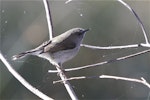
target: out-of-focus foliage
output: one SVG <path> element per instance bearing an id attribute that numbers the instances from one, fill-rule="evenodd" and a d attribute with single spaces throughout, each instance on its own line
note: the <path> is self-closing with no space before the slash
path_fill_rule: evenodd
<path id="1" fill-rule="evenodd" d="M 59 80 L 59 77 L 55 74 L 48 74 L 48 69 L 55 69 L 55 67 L 50 64 L 46 60 L 36 57 L 30 56 L 20 60 L 14 61 L 11 60 L 11 56 L 18 53 L 34 48 L 39 45 L 44 41 L 48 40 L 48 31 L 44 8 L 42 0 L 2 0 L 0 3 L 0 49 L 5 56 L 12 65 L 27 81 L 40 90 L 51 97 L 57 99 L 70 99 L 63 85 L 58 83 L 59 84 L 53 84 L 53 80 Z M 93 0 L 73 0 L 67 4 L 65 4 L 65 0 L 49 0 L 53 22 L 55 36 L 60 34 L 72 28 L 76 27 L 89 28 L 91 29 L 86 35 L 83 43 L 87 44 L 103 46 L 120 45 L 125 45 L 139 43 L 144 42 L 144 38 L 140 27 L 136 19 L 131 12 L 120 3 L 115 1 Z M 85 99 L 116 100 L 143 100 L 148 98 L 149 94 L 149 89 L 146 87 L 140 84 L 122 81 L 118 81 L 109 79 L 89 79 L 85 80 L 76 80 L 71 82 L 77 95 L 81 99 Z M 71 72 L 67 72 L 68 77 L 77 76 L 94 76 L 104 74 L 114 75 L 128 77 L 137 78 L 144 77 L 150 84 L 150 64 L 149 60 L 150 56 L 147 52 L 147 54 L 136 57 L 122 61 L 109 64 L 93 68 L 86 69 L 78 71 Z M 116 50 L 93 50 L 82 47 L 78 55 L 73 59 L 65 63 L 64 66 L 65 68 L 74 67 L 95 63 L 119 57 L 134 53 L 143 49 L 141 48 L 128 49 Z M 8 71 L 4 65 L 0 61 L 0 100 L 20 100 L 39 99 L 20 84 Z M 146 0 L 140 1 L 128 1 L 127 2 L 137 13 L 141 19 L 145 27 L 148 34 L 149 40 L 150 38 L 149 34 L 150 30 L 150 1 Z"/>

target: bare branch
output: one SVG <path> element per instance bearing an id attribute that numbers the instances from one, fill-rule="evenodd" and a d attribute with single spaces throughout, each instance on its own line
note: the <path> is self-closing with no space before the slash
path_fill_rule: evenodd
<path id="1" fill-rule="evenodd" d="M 129 78 L 123 77 L 114 76 L 108 75 L 102 75 L 98 77 L 101 78 L 105 78 L 112 79 L 121 80 L 135 82 L 140 83 L 148 87 L 149 89 L 150 87 L 150 85 L 142 76 L 140 81 L 140 79 Z"/>
<path id="2" fill-rule="evenodd" d="M 140 25 L 141 29 L 142 29 L 145 40 L 146 44 L 149 44 L 147 34 L 146 36 L 146 32 L 143 24 L 139 17 L 136 13 L 128 4 L 121 0 L 116 0 L 118 1 L 130 10 L 134 15 L 138 21 L 138 22 Z"/>
<path id="3" fill-rule="evenodd" d="M 119 49 L 132 48 L 139 47 L 139 45 L 137 44 L 130 45 L 118 46 L 110 46 L 106 47 L 96 46 L 84 44 L 81 44 L 81 46 L 92 49 L 99 49 L 104 50 L 102 49 L 107 50 L 105 49 L 109 50 L 114 49 Z"/>
<path id="4" fill-rule="evenodd" d="M 92 76 L 88 77 L 86 76 L 72 77 L 65 80 L 65 81 L 69 80 L 73 80 L 86 79 L 95 78 L 99 78 L 112 79 L 121 80 L 133 82 L 140 83 L 148 87 L 149 89 L 150 87 L 150 85 L 142 76 L 140 81 L 140 79 L 129 78 L 123 77 L 114 76 L 110 75 L 101 75 L 99 76 Z M 54 81 L 54 83 L 64 82 L 61 80 L 57 80 L 59 81 Z"/>
<path id="5" fill-rule="evenodd" d="M 49 8 L 50 8 L 47 0 L 43 0 L 44 5 L 46 14 L 47 21 L 48 25 L 49 35 L 49 39 L 52 39 L 53 37 L 53 30 L 52 17 L 50 13 L 51 13 Z"/>
<path id="6" fill-rule="evenodd" d="M 68 69 L 64 69 L 64 71 L 74 71 L 83 69 L 88 68 L 94 67 L 106 64 L 118 61 L 123 60 L 137 56 L 143 54 L 150 52 L 150 49 L 146 50 L 136 53 L 129 55 L 121 57 L 114 59 L 102 62 L 94 64 L 84 66 L 73 68 Z M 57 73 L 59 71 L 54 70 L 50 70 L 47 72 L 51 73 L 52 72 L 53 73 Z"/>
<path id="7" fill-rule="evenodd" d="M 14 70 L 10 64 L 4 57 L 1 52 L 0 50 L 0 58 L 1 60 L 5 65 L 10 73 L 24 86 L 33 93 L 39 97 L 44 100 L 53 100 L 53 99 L 49 97 L 37 89 L 35 88 L 31 85 L 18 73 Z"/>
<path id="8" fill-rule="evenodd" d="M 66 89 L 68 92 L 72 100 L 78 100 L 78 99 L 70 83 L 68 83 L 70 82 L 66 80 L 67 78 L 65 74 L 61 68 L 63 66 L 56 65 L 56 68 L 61 79 L 61 80 L 66 88 Z"/>
<path id="9" fill-rule="evenodd" d="M 65 79 L 64 81 L 75 80 L 83 79 L 87 79 L 87 77 L 85 76 L 81 76 L 79 77 L 73 77 Z M 54 84 L 61 82 L 64 82 L 61 80 L 57 80 L 59 81 L 53 81 Z"/>

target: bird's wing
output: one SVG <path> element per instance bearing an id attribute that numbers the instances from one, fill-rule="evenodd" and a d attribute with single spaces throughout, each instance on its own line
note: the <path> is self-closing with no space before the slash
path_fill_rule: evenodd
<path id="1" fill-rule="evenodd" d="M 47 52 L 51 52 L 52 53 L 57 52 L 63 50 L 67 50 L 72 49 L 76 47 L 76 43 L 73 43 L 75 42 L 68 40 L 70 39 L 64 39 L 63 41 L 59 41 L 55 42 L 52 41 L 52 43 L 45 45 L 44 49 L 43 47 L 43 52 L 41 53 Z"/>
<path id="2" fill-rule="evenodd" d="M 51 40 L 44 42 L 43 44 L 38 47 L 34 49 L 23 52 L 13 56 L 12 59 L 12 60 L 16 60 L 20 58 L 25 57 L 25 56 L 30 54 L 35 55 L 36 55 L 43 51 L 43 48 L 48 45 L 51 44 Z"/>
<path id="3" fill-rule="evenodd" d="M 51 44 L 51 42 L 53 41 L 49 40 L 47 41 L 46 41 L 42 44 L 36 48 L 25 52 L 28 53 L 33 53 L 39 51 L 43 52 L 43 50 L 46 46 Z"/>

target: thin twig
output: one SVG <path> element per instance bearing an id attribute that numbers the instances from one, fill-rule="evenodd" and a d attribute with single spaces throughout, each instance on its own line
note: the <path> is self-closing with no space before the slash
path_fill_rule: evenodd
<path id="1" fill-rule="evenodd" d="M 53 30 L 52 17 L 50 13 L 52 13 L 50 11 L 50 7 L 47 0 L 43 0 L 44 5 L 46 14 L 47 21 L 48 25 L 49 35 L 49 39 L 52 39 L 53 37 L 53 32 L 52 34 Z"/>
<path id="2" fill-rule="evenodd" d="M 140 47 L 139 46 L 139 44 L 126 45 L 122 46 L 110 46 L 106 47 L 96 46 L 84 44 L 81 44 L 81 46 L 92 49 L 97 49 L 104 50 L 102 49 L 106 50 L 119 49 L 132 48 Z"/>
<path id="3" fill-rule="evenodd" d="M 53 100 L 53 99 L 49 97 L 37 89 L 35 88 L 26 81 L 20 74 L 16 72 L 10 64 L 4 57 L 0 51 L 0 58 L 3 63 L 4 63 L 10 73 L 24 86 L 29 90 L 40 98 L 44 100 Z"/>
<path id="4" fill-rule="evenodd" d="M 84 79 L 88 79 L 99 78 L 99 76 L 81 76 L 77 77 L 74 77 L 68 78 L 65 80 L 64 81 L 79 80 Z M 58 81 L 53 81 L 54 84 L 61 82 L 64 82 L 61 80 L 56 80 Z"/>
<path id="5" fill-rule="evenodd" d="M 133 82 L 140 83 L 148 87 L 149 89 L 150 87 L 150 85 L 142 76 L 140 81 L 140 79 L 131 78 L 121 77 L 109 75 L 102 75 L 98 76 L 88 76 L 90 77 L 85 76 L 73 77 L 69 78 L 63 81 L 71 80 L 75 80 L 84 79 L 99 78 L 112 79 L 120 80 L 129 81 Z M 57 80 L 59 81 L 54 81 L 54 83 L 64 82 L 61 80 Z"/>
<path id="6" fill-rule="evenodd" d="M 108 75 L 102 75 L 98 78 L 105 78 L 112 79 L 121 80 L 134 82 L 141 83 L 149 88 L 150 88 L 150 85 L 142 76 L 140 81 L 140 79 L 129 78 L 123 77 L 114 76 Z"/>
<path id="7" fill-rule="evenodd" d="M 64 81 L 74 80 L 78 80 L 81 79 L 79 80 L 84 79 L 89 79 L 85 76 L 81 76 L 79 77 L 73 77 L 65 79 Z M 53 81 L 54 84 L 61 82 L 64 82 L 61 80 L 56 80 L 58 81 Z"/>
<path id="8" fill-rule="evenodd" d="M 149 49 L 136 53 L 129 55 L 121 57 L 114 59 L 102 62 L 94 64 L 83 66 L 74 68 L 64 69 L 64 71 L 74 71 L 83 69 L 88 68 L 94 67 L 106 64 L 118 61 L 123 60 L 137 56 L 143 54 L 150 52 L 150 49 Z M 59 71 L 54 70 L 50 70 L 47 72 L 52 73 L 56 73 Z"/>
<path id="9" fill-rule="evenodd" d="M 140 25 L 141 29 L 142 29 L 145 40 L 146 44 L 149 44 L 147 34 L 146 36 L 146 32 L 143 24 L 139 17 L 136 13 L 128 4 L 121 0 L 116 0 L 118 1 L 130 10 L 134 15 L 138 21 L 138 22 Z"/>

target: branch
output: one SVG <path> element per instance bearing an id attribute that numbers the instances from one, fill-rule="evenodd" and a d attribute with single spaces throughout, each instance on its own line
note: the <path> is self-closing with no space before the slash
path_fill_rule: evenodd
<path id="1" fill-rule="evenodd" d="M 53 35 L 53 32 L 52 34 L 53 30 L 52 17 L 50 13 L 51 13 L 49 7 L 50 9 L 50 7 L 47 0 L 43 0 L 44 5 L 46 14 L 47 21 L 48 25 L 49 35 L 49 39 L 52 39 Z"/>
<path id="2" fill-rule="evenodd" d="M 84 79 L 89 79 L 90 77 L 85 76 L 82 76 L 78 77 L 73 77 L 65 79 L 64 81 L 74 80 L 78 80 L 81 79 L 79 80 Z M 64 82 L 61 80 L 57 80 L 59 81 L 53 81 L 54 84 L 61 82 Z"/>
<path id="3" fill-rule="evenodd" d="M 73 68 L 68 69 L 64 69 L 64 71 L 74 71 L 83 69 L 88 68 L 94 67 L 106 64 L 114 62 L 123 60 L 134 57 L 139 55 L 144 54 L 148 52 L 150 52 L 150 49 L 146 50 L 136 53 L 129 55 L 121 57 L 114 59 L 102 62 L 94 64 L 84 66 Z M 59 71 L 54 70 L 50 70 L 47 72 L 52 73 L 56 73 Z"/>
<path id="4" fill-rule="evenodd" d="M 30 91 L 34 94 L 41 98 L 41 99 L 48 100 L 53 100 L 53 99 L 42 93 L 42 92 L 35 88 L 31 85 L 18 73 L 14 70 L 10 64 L 4 57 L 1 52 L 0 50 L 0 58 L 1 60 L 5 65 L 10 73 L 24 86 Z"/>
<path id="5" fill-rule="evenodd" d="M 150 44 L 141 43 L 139 44 L 126 45 L 122 46 L 107 46 L 109 47 L 96 46 L 84 44 L 81 44 L 80 46 L 92 49 L 99 50 L 97 49 L 102 50 L 106 50 L 119 49 L 124 49 L 131 48 L 144 47 L 148 47 L 149 49 L 150 45 Z"/>
<path id="6" fill-rule="evenodd" d="M 140 79 L 129 78 L 123 77 L 114 76 L 108 75 L 102 75 L 98 77 L 100 78 L 104 78 L 113 79 L 120 80 L 129 81 L 133 82 L 140 83 L 148 87 L 149 89 L 150 87 L 150 85 L 142 76 L 140 81 Z"/>
<path id="7" fill-rule="evenodd" d="M 149 44 L 150 45 L 148 41 L 148 37 L 147 37 L 145 29 L 143 24 L 139 17 L 136 13 L 128 4 L 121 0 L 116 0 L 118 1 L 130 10 L 136 18 L 138 22 L 140 25 L 141 29 L 142 29 L 145 40 L 146 44 Z"/>
<path id="8" fill-rule="evenodd" d="M 69 80 L 73 80 L 86 79 L 95 78 L 99 78 L 112 79 L 121 80 L 133 82 L 140 83 L 148 87 L 149 89 L 150 87 L 150 85 L 142 76 L 140 81 L 140 79 L 129 78 L 123 77 L 114 76 L 108 75 L 101 75 L 99 76 L 93 76 L 87 77 L 87 76 L 73 77 L 69 78 L 64 81 Z M 54 83 L 58 83 L 63 81 L 61 80 L 57 80 L 59 81 L 54 81 Z"/>
<path id="9" fill-rule="evenodd" d="M 92 49 L 99 49 L 104 50 L 102 49 L 107 50 L 105 49 L 110 50 L 115 49 L 119 49 L 132 48 L 139 47 L 139 44 L 128 45 L 120 46 L 110 46 L 106 47 L 96 46 L 84 44 L 81 44 L 81 46 Z"/>
<path id="10" fill-rule="evenodd" d="M 66 88 L 66 89 L 68 92 L 72 100 L 78 100 L 78 99 L 70 83 L 69 82 L 68 80 L 67 82 L 67 78 L 65 74 L 61 68 L 62 68 L 62 66 L 56 65 L 56 68 L 61 79 L 61 80 Z"/>

